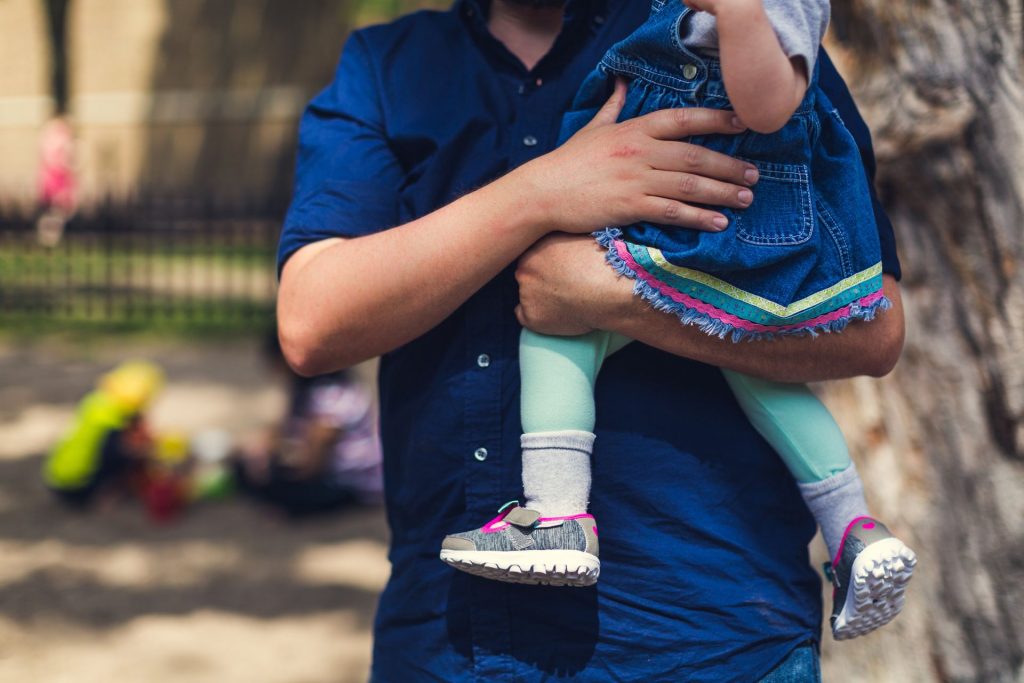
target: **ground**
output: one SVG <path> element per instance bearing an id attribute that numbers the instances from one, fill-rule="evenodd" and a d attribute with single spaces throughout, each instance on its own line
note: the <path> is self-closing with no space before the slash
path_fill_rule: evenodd
<path id="1" fill-rule="evenodd" d="M 208 503 L 192 510 L 178 523 L 161 527 L 148 522 L 140 509 L 129 506 L 83 515 L 60 509 L 42 486 L 39 474 L 42 454 L 69 419 L 76 399 L 89 389 L 98 374 L 127 357 L 144 357 L 160 362 L 168 372 L 169 383 L 152 411 L 157 429 L 191 431 L 218 426 L 239 436 L 271 419 L 283 405 L 283 395 L 260 362 L 258 340 L 191 343 L 97 339 L 88 341 L 2 342 L 0 352 L 0 683 L 116 683 L 122 681 L 217 683 L 333 683 L 366 680 L 370 653 L 370 629 L 377 597 L 388 575 L 384 521 L 380 510 L 362 510 L 312 522 L 292 523 L 238 500 Z"/>
<path id="2" fill-rule="evenodd" d="M 157 429 L 189 432 L 218 427 L 240 436 L 272 420 L 284 407 L 284 395 L 261 361 L 259 340 L 179 341 L 122 337 L 22 342 L 0 341 L 0 683 L 178 683 L 341 683 L 366 681 L 369 662 L 372 620 L 378 594 L 387 579 L 386 530 L 381 510 L 364 510 L 312 522 L 292 523 L 238 500 L 199 505 L 176 524 L 161 527 L 148 522 L 140 508 L 123 507 L 84 516 L 63 510 L 51 498 L 38 477 L 43 454 L 70 419 L 75 401 L 91 388 L 97 376 L 123 359 L 144 357 L 161 363 L 170 380 L 151 412 Z M 901 659 L 876 657 L 879 639 L 897 639 L 904 653 L 926 647 L 925 625 L 904 616 L 894 624 L 854 643 L 835 644 L 826 634 L 823 644 L 824 679 L 856 683 L 921 680 Z M 825 559 L 823 546 L 816 540 L 810 556 L 816 567 Z M 916 593 L 911 587 L 907 612 L 917 612 L 911 605 L 935 597 Z M 849 435 L 868 433 L 860 424 L 843 424 Z M 836 399 L 837 415 L 860 414 Z M 884 461 L 861 461 L 864 472 Z M 827 609 L 830 590 L 822 585 Z M 853 401 L 856 391 L 839 395 Z"/>

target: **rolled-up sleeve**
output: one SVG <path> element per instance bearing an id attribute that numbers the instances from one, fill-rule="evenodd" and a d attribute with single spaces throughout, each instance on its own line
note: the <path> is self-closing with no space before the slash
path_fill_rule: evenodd
<path id="1" fill-rule="evenodd" d="M 357 31 L 349 39 L 343 51 L 333 82 L 310 102 L 302 117 L 292 201 L 286 216 L 278 248 L 278 272 L 289 257 L 305 245 L 333 237 L 358 237 L 395 226 L 403 172 L 388 144 L 384 119 L 380 103 L 375 65 L 363 35 Z"/>

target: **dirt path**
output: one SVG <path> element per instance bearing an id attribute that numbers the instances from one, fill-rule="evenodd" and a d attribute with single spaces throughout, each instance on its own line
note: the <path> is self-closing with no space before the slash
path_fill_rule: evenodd
<path id="1" fill-rule="evenodd" d="M 39 481 L 41 455 L 69 417 L 76 399 L 90 387 L 97 375 L 125 357 L 146 357 L 162 363 L 170 380 L 152 415 L 157 428 L 189 431 L 216 426 L 240 435 L 272 418 L 284 400 L 262 367 L 256 342 L 186 345 L 173 343 L 106 341 L 86 345 L 55 342 L 31 345 L 0 345 L 0 682 L 97 683 L 188 681 L 198 683 L 330 683 L 365 680 L 369 660 L 370 628 L 377 595 L 387 576 L 384 521 L 379 511 L 366 510 L 301 524 L 290 523 L 239 501 L 209 503 L 192 510 L 181 522 L 169 527 L 153 527 L 134 506 L 80 516 L 56 506 Z"/>

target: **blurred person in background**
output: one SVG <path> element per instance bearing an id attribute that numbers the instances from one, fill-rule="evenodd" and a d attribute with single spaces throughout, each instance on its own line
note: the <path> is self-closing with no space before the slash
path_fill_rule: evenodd
<path id="1" fill-rule="evenodd" d="M 74 137 L 72 129 L 66 118 L 59 116 L 47 121 L 40 134 L 40 159 L 38 179 L 38 202 L 40 213 L 37 223 L 37 237 L 41 246 L 54 247 L 60 242 L 67 222 L 77 210 L 77 184 L 74 172 Z"/>
<path id="2" fill-rule="evenodd" d="M 377 435 L 376 414 L 372 392 L 350 371 L 340 371 L 310 378 L 296 376 L 285 363 L 276 332 L 267 336 L 264 349 L 267 361 L 277 376 L 284 377 L 289 385 L 289 405 L 282 423 L 272 428 L 243 448 L 235 468 L 237 482 L 241 491 L 294 517 L 330 512 L 355 504 L 380 504 L 383 486 L 380 443 Z"/>
<path id="3" fill-rule="evenodd" d="M 131 361 L 122 364 L 101 378 L 95 390 L 83 398 L 78 407 L 71 427 L 46 458 L 43 470 L 44 482 L 60 501 L 77 508 L 85 508 L 97 501 L 110 500 L 133 493 L 144 475 L 154 444 L 144 411 L 164 383 L 163 372 L 155 365 L 140 361 Z"/>
<path id="4" fill-rule="evenodd" d="M 514 681 L 563 677 L 575 680 L 817 681 L 822 582 L 806 560 L 815 526 L 786 468 L 741 412 L 718 368 L 787 383 L 889 373 L 902 349 L 903 324 L 894 236 L 882 209 L 874 205 L 884 259 L 884 293 L 895 306 L 870 326 L 853 324 L 842 334 L 739 346 L 683 326 L 634 297 L 631 282 L 616 277 L 589 234 L 604 227 L 649 222 L 701 230 L 716 230 L 710 206 L 746 208 L 757 194 L 757 168 L 686 142 L 692 135 L 744 133 L 730 112 L 664 110 L 618 124 L 622 96 L 613 96 L 588 126 L 557 147 L 560 124 L 584 78 L 611 47 L 645 21 L 652 3 L 630 0 L 459 0 L 448 12 L 422 12 L 351 34 L 332 83 L 312 101 L 302 120 L 294 197 L 280 241 L 278 318 L 287 359 L 304 376 L 333 372 L 378 355 L 392 571 L 376 616 L 372 681 Z M 603 328 L 639 340 L 608 360 L 595 389 L 598 431 L 591 510 L 602 519 L 602 587 L 570 591 L 492 582 L 457 573 L 436 561 L 436 548 L 451 528 L 468 528 L 493 510 L 494 497 L 521 490 L 518 343 L 522 326 L 543 334 L 578 335 Z M 842 79 L 822 52 L 820 84 L 853 134 L 870 175 L 875 167 L 870 136 Z"/>

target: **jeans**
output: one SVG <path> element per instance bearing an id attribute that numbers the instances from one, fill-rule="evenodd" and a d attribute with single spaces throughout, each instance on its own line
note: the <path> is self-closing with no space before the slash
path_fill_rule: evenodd
<path id="1" fill-rule="evenodd" d="M 820 664 L 820 657 L 814 645 L 809 642 L 796 648 L 780 663 L 764 677 L 758 683 L 820 683 L 821 679 Z"/>

